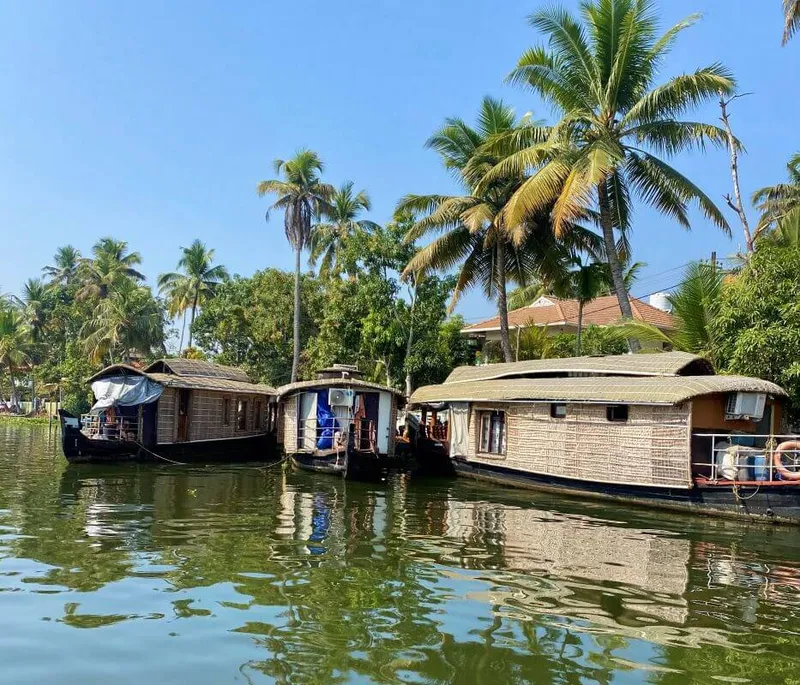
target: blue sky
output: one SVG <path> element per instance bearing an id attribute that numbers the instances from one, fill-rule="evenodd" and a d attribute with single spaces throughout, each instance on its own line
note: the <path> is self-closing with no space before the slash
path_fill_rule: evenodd
<path id="1" fill-rule="evenodd" d="M 502 84 L 522 50 L 539 40 L 524 18 L 543 3 L 485 0 L 304 2 L 292 3 L 193 1 L 114 3 L 97 0 L 0 0 L 0 62 L 4 65 L 0 107 L 0 291 L 17 291 L 24 279 L 36 275 L 60 244 L 72 243 L 86 253 L 100 235 L 120 237 L 142 253 L 147 276 L 174 269 L 179 247 L 199 236 L 232 271 L 246 275 L 266 266 L 293 267 L 279 216 L 264 224 L 266 202 L 254 194 L 256 182 L 272 176 L 271 161 L 306 145 L 318 151 L 327 164 L 327 180 L 337 184 L 349 178 L 372 194 L 374 221 L 387 221 L 398 198 L 408 192 L 450 192 L 453 182 L 422 143 L 447 115 L 472 119 L 484 94 L 492 94 L 541 119 L 551 114 L 534 96 Z M 734 70 L 742 90 L 755 93 L 735 103 L 732 123 L 749 150 L 741 162 L 744 192 L 783 179 L 786 159 L 800 148 L 799 109 L 800 38 L 781 49 L 781 0 L 661 0 L 664 26 L 694 12 L 703 12 L 702 22 L 683 34 L 663 73 L 667 76 L 720 60 Z M 649 263 L 637 294 L 672 286 L 680 279 L 675 267 L 712 252 L 729 255 L 742 243 L 732 214 L 733 241 L 698 217 L 690 234 L 642 207 L 635 214 L 634 257 Z M 730 184 L 725 151 L 676 159 L 675 163 L 720 203 Z M 465 298 L 459 309 L 469 320 L 491 314 L 494 307 L 477 292 Z M 711 105 L 695 117 L 714 121 L 719 112 Z"/>

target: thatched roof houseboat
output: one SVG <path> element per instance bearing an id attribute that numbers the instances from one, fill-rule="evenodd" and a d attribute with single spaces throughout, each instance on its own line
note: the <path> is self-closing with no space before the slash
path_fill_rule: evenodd
<path id="1" fill-rule="evenodd" d="M 704 359 L 682 352 L 533 361 L 456 369 L 442 385 L 422 387 L 413 394 L 409 403 L 423 412 L 423 428 L 435 423 L 442 435 L 428 436 L 422 429 L 420 460 L 436 456 L 430 445 L 438 445 L 458 473 L 518 485 L 542 487 L 681 508 L 800 520 L 800 473 L 794 471 L 794 457 L 800 445 L 792 436 L 782 435 L 782 406 L 786 393 L 776 384 L 754 378 L 715 375 L 713 367 Z M 436 422 L 427 420 L 435 412 Z"/>
<path id="2" fill-rule="evenodd" d="M 107 367 L 89 379 L 96 401 L 88 414 L 78 418 L 61 411 L 63 449 L 68 461 L 112 461 L 138 459 L 264 459 L 274 456 L 274 408 L 270 404 L 276 393 L 274 388 L 252 382 L 243 370 L 199 360 L 162 359 L 143 369 L 120 364 Z"/>
<path id="3" fill-rule="evenodd" d="M 284 385 L 277 389 L 278 410 L 277 419 L 279 443 L 299 468 L 343 475 L 373 474 L 385 465 L 386 459 L 394 455 L 395 445 L 395 425 L 398 408 L 405 404 L 403 394 L 392 388 L 363 380 L 357 367 L 338 364 L 319 371 L 316 379 Z"/>

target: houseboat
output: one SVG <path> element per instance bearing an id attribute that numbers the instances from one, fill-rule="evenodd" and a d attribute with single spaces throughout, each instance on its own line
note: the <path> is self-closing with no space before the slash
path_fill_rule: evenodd
<path id="1" fill-rule="evenodd" d="M 397 412 L 405 403 L 403 394 L 392 388 L 365 381 L 356 366 L 338 364 L 318 372 L 316 379 L 289 384 L 278 388 L 278 441 L 297 467 L 302 469 L 351 477 L 377 475 L 387 464 L 387 460 L 394 456 L 396 436 L 395 427 Z"/>
<path id="2" fill-rule="evenodd" d="M 271 458 L 275 455 L 274 406 L 270 404 L 277 391 L 268 386 L 252 383 L 243 370 L 199 360 L 163 359 L 142 370 L 125 365 L 111 365 L 89 379 L 96 401 L 89 412 L 79 418 L 60 410 L 63 452 L 69 462 L 113 462 L 131 460 L 254 460 Z"/>
<path id="3" fill-rule="evenodd" d="M 796 465 L 800 438 L 787 434 L 782 411 L 786 393 L 776 384 L 749 377 L 718 375 L 705 359 L 681 352 L 517 362 L 455 369 L 443 384 L 418 388 L 409 404 L 429 415 L 435 411 L 444 428 L 420 443 L 419 460 L 435 460 L 444 454 L 457 474 L 518 486 L 527 486 L 670 508 L 800 523 L 800 473 Z"/>

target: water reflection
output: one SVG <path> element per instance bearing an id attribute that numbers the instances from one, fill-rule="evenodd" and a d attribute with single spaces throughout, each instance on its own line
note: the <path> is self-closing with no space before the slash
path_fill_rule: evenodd
<path id="1" fill-rule="evenodd" d="M 795 531 L 622 509 L 447 480 L 416 481 L 400 473 L 383 485 L 348 483 L 332 478 L 259 467 L 66 467 L 44 431 L 0 426 L 0 622 L 1 682 L 47 681 L 56 668 L 61 682 L 281 682 L 457 682 L 461 683 L 710 682 L 734 678 L 760 683 L 793 675 L 797 667 L 800 560 Z"/>

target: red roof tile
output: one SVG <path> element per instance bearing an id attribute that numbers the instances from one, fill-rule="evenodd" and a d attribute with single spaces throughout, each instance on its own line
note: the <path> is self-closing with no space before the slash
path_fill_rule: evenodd
<path id="1" fill-rule="evenodd" d="M 549 297 L 545 298 L 554 304 L 550 305 L 528 306 L 508 312 L 509 326 L 513 328 L 529 325 L 548 326 L 568 324 L 577 326 L 578 314 L 578 301 Z M 613 324 L 622 318 L 616 295 L 600 297 L 584 305 L 583 322 L 584 326 L 593 325 L 603 326 Z M 632 298 L 631 303 L 634 319 L 646 322 L 663 329 L 674 329 L 674 323 L 671 315 L 640 300 Z M 471 333 L 500 329 L 499 315 L 481 322 L 463 328 L 462 332 Z"/>

